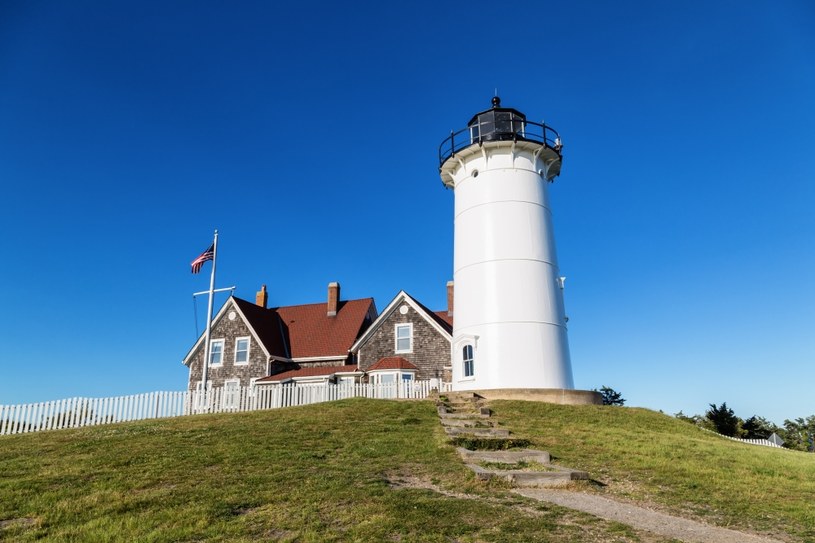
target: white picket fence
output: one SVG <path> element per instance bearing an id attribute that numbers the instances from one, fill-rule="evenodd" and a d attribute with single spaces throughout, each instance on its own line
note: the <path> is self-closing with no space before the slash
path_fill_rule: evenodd
<path id="1" fill-rule="evenodd" d="M 749 444 L 779 448 L 783 448 L 782 446 L 772 442 L 766 439 L 748 439 L 725 436 L 721 436 L 731 440 Z"/>
<path id="2" fill-rule="evenodd" d="M 166 391 L 108 398 L 75 398 L 19 405 L 0 405 L 0 435 L 24 433 L 48 430 L 80 427 L 148 419 L 183 416 L 202 413 L 239 412 L 298 406 L 355 397 L 387 399 L 423 399 L 440 386 L 437 382 L 416 380 L 393 383 L 329 384 L 304 384 L 268 385 L 234 388 L 217 388 L 206 391 Z M 449 384 L 441 383 L 442 392 L 448 391 Z"/>
<path id="3" fill-rule="evenodd" d="M 723 438 L 731 440 L 748 444 L 778 448 L 783 448 L 782 446 L 775 443 L 767 439 L 750 439 L 738 438 L 724 435 L 709 429 L 697 426 L 702 430 Z"/>

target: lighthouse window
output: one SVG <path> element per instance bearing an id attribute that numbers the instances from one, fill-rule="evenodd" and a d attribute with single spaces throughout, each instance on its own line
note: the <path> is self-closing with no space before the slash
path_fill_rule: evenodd
<path id="1" fill-rule="evenodd" d="M 395 353 L 408 353 L 412 352 L 412 326 L 411 322 L 406 324 L 397 324 L 395 332 Z"/>
<path id="2" fill-rule="evenodd" d="M 464 377 L 470 377 L 474 376 L 474 362 L 473 345 L 465 345 L 463 348 L 463 373 Z"/>

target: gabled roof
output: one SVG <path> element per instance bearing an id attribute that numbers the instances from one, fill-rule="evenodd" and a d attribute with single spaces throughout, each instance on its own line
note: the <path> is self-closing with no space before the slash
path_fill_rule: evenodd
<path id="1" fill-rule="evenodd" d="M 452 341 L 452 323 L 444 319 L 420 303 L 404 291 L 400 291 L 364 333 L 357 340 L 350 349 L 353 352 L 357 352 L 360 346 L 366 342 L 382 325 L 401 303 L 406 303 L 409 305 L 444 337 L 449 341 Z"/>
<path id="2" fill-rule="evenodd" d="M 373 298 L 339 302 L 336 316 L 331 317 L 327 316 L 327 305 L 322 303 L 283 307 L 268 310 L 276 311 L 288 336 L 290 355 L 292 359 L 312 358 L 332 356 L 345 357 L 355 341 L 364 330 L 366 316 L 370 313 L 375 318 L 376 312 Z"/>
<path id="3" fill-rule="evenodd" d="M 419 368 L 404 358 L 396 356 L 382 358 L 373 365 L 366 371 L 390 370 L 397 369 L 411 370 L 418 371 Z"/>
<path id="4" fill-rule="evenodd" d="M 235 297 L 230 297 L 213 320 L 213 329 L 225 314 L 228 307 L 235 307 L 268 357 L 288 360 L 345 358 L 355 340 L 365 330 L 367 316 L 376 317 L 376 310 L 373 298 L 369 298 L 339 302 L 337 314 L 331 317 L 327 316 L 327 305 L 323 303 L 278 307 L 266 309 L 248 301 Z M 188 365 L 204 338 L 202 334 L 182 362 Z"/>
<path id="5" fill-rule="evenodd" d="M 249 329 L 251 333 L 262 349 L 267 357 L 272 356 L 276 353 L 269 350 L 269 346 L 277 346 L 278 344 L 268 338 L 264 341 L 263 337 L 258 334 L 258 330 L 253 325 L 252 320 L 259 318 L 252 312 L 251 308 L 235 302 L 243 302 L 249 304 L 243 300 L 231 296 L 224 304 L 212 320 L 212 328 L 214 329 L 226 314 L 229 307 L 235 308 L 237 313 Z M 206 333 L 202 333 L 181 362 L 185 365 L 189 365 L 193 356 L 204 342 Z M 249 317 L 245 314 L 247 309 L 249 313 Z"/>
<path id="6" fill-rule="evenodd" d="M 279 315 L 275 311 L 271 311 L 248 301 L 233 296 L 234 303 L 241 311 L 245 317 L 248 325 L 256 334 L 258 339 L 270 355 L 276 355 L 282 357 L 289 358 L 287 341 L 284 333 L 284 329 Z"/>
<path id="7" fill-rule="evenodd" d="M 296 378 L 311 377 L 318 377 L 323 376 L 328 377 L 337 373 L 361 373 L 356 365 L 343 365 L 341 366 L 332 366 L 308 367 L 296 370 L 291 370 L 274 375 L 265 377 L 257 380 L 256 383 L 269 383 L 280 382 Z"/>

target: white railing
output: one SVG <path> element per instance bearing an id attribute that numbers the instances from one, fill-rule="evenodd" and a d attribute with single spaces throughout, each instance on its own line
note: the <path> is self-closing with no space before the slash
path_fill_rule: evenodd
<path id="1" fill-rule="evenodd" d="M 73 428 L 138 420 L 181 416 L 204 413 L 236 412 L 299 406 L 354 397 L 389 399 L 424 399 L 435 389 L 441 386 L 441 392 L 447 392 L 450 384 L 425 381 L 406 381 L 397 383 L 369 384 L 306 384 L 266 385 L 225 389 L 221 387 L 206 391 L 158 392 L 108 398 L 77 398 L 18 405 L 0 405 L 0 435 L 24 433 L 56 429 Z"/>

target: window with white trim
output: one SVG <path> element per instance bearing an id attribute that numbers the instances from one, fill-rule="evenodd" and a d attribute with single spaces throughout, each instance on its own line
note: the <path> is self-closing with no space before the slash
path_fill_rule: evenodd
<path id="1" fill-rule="evenodd" d="M 462 350 L 463 368 L 463 377 L 474 377 L 474 357 L 473 346 L 469 344 L 464 345 Z"/>
<path id="2" fill-rule="evenodd" d="M 244 365 L 249 363 L 249 357 L 250 337 L 240 337 L 236 339 L 235 347 L 234 364 L 237 365 Z"/>
<path id="3" fill-rule="evenodd" d="M 209 366 L 219 366 L 223 364 L 224 339 L 215 339 L 211 340 L 210 347 L 210 355 Z"/>
<path id="4" fill-rule="evenodd" d="M 228 409 L 235 409 L 239 407 L 240 397 L 240 379 L 230 379 L 224 381 L 222 403 L 223 408 Z"/>
<path id="5" fill-rule="evenodd" d="M 408 353 L 412 352 L 413 331 L 413 327 L 412 323 L 406 323 L 404 324 L 397 324 L 395 328 L 395 353 Z"/>

